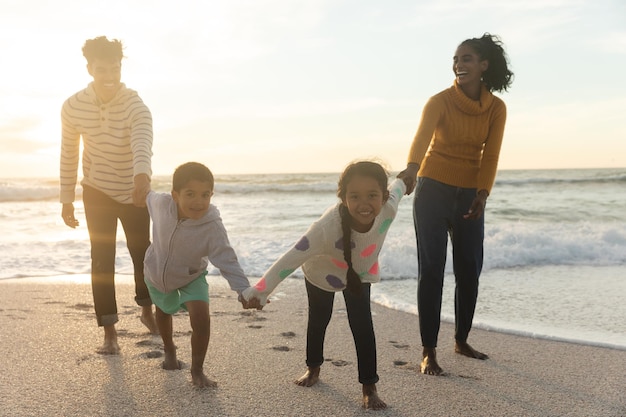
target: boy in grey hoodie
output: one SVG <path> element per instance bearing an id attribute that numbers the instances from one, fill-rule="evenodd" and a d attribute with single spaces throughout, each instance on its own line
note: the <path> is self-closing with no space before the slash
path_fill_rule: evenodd
<path id="1" fill-rule="evenodd" d="M 210 204 L 214 186 L 214 179 L 210 170 L 200 163 L 188 162 L 178 167 L 173 174 L 172 194 L 150 191 L 146 198 L 147 207 L 153 222 L 153 241 L 146 253 L 144 264 L 145 280 L 152 300 L 156 307 L 156 321 L 164 344 L 165 358 L 162 367 L 167 370 L 181 369 L 181 363 L 177 358 L 173 337 L 172 315 L 181 309 L 188 310 L 192 331 L 191 341 L 192 349 L 191 375 L 193 384 L 199 387 L 213 387 L 218 385 L 204 374 L 203 367 L 210 336 L 210 320 L 208 290 L 206 278 L 208 261 L 217 267 L 232 289 L 237 292 L 244 308 L 262 308 L 258 299 L 245 300 L 240 293 L 251 286 L 239 263 L 234 250 L 230 245 L 226 231 L 217 208 Z"/>

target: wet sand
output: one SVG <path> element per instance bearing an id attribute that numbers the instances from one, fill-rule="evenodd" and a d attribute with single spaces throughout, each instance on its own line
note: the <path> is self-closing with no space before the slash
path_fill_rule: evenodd
<path id="1" fill-rule="evenodd" d="M 184 312 L 174 316 L 174 336 L 184 368 L 180 371 L 162 371 L 163 350 L 160 336 L 151 336 L 139 321 L 140 308 L 133 302 L 133 288 L 126 276 L 118 278 L 119 342 L 122 350 L 119 356 L 98 355 L 95 351 L 102 343 L 102 330 L 96 326 L 90 287 L 87 276 L 72 277 L 0 280 L 0 415 L 5 416 L 307 416 L 464 416 L 626 416 L 626 351 L 529 338 L 473 329 L 469 343 L 491 357 L 485 361 L 473 360 L 454 353 L 453 326 L 442 322 L 438 359 L 447 376 L 428 376 L 418 373 L 421 350 L 416 316 L 373 305 L 378 350 L 379 394 L 390 408 L 380 411 L 361 410 L 361 388 L 357 380 L 356 356 L 341 295 L 336 297 L 334 315 L 328 330 L 320 382 L 310 389 L 297 386 L 292 382 L 304 373 L 307 307 L 304 286 L 300 279 L 286 279 L 264 311 L 243 310 L 223 278 L 210 277 L 211 339 L 205 367 L 207 375 L 219 383 L 217 389 L 197 389 L 192 386 L 189 365 L 191 361 L 189 320 Z"/>

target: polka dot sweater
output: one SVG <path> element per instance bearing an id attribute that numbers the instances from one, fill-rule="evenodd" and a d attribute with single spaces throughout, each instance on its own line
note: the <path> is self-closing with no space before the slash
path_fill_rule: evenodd
<path id="1" fill-rule="evenodd" d="M 346 287 L 346 275 L 348 266 L 344 259 L 343 252 L 341 220 L 339 210 L 340 202 L 326 211 L 307 231 L 290 250 L 281 256 L 269 269 L 255 286 L 249 288 L 242 293 L 245 298 L 258 297 L 264 306 L 267 298 L 278 285 L 301 266 L 307 280 L 321 289 L 328 291 L 343 291 Z M 378 257 L 388 230 L 396 215 L 399 202 L 406 190 L 403 180 L 396 179 L 389 186 L 390 196 L 368 232 L 360 233 L 352 230 L 351 241 L 353 267 L 364 283 L 375 283 L 380 281 Z"/>

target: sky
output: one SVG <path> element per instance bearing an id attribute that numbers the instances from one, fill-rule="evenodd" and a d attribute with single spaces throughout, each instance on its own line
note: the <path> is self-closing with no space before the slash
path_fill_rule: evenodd
<path id="1" fill-rule="evenodd" d="M 194 1 L 124 0 L 95 1 L 87 0 L 0 0 L 0 63 L 0 177 L 58 177 L 60 142 L 60 109 L 64 100 L 91 82 L 81 50 L 85 40 L 103 35 L 123 41 L 125 47 L 121 81 L 138 92 L 154 116 L 153 174 L 168 175 L 181 163 L 193 160 L 205 163 L 217 174 L 320 172 L 340 172 L 352 159 L 377 158 L 393 171 L 402 170 L 424 105 L 428 98 L 453 84 L 452 57 L 459 42 L 488 32 L 501 37 L 516 77 L 509 92 L 498 94 L 506 103 L 508 115 L 499 169 L 524 169 L 626 167 L 626 83 L 620 74 L 626 71 L 626 3 L 622 0 L 213 0 Z"/>

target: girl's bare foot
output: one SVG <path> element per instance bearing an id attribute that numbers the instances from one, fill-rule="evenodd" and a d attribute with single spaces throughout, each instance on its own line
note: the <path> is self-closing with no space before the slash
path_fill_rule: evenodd
<path id="1" fill-rule="evenodd" d="M 314 385 L 318 382 L 319 378 L 320 371 L 320 367 L 315 367 L 313 368 L 309 367 L 304 375 L 295 381 L 295 384 L 301 386 L 306 387 L 310 387 Z"/>
<path id="2" fill-rule="evenodd" d="M 96 350 L 97 353 L 107 355 L 119 355 L 120 349 L 117 339 L 117 333 L 115 329 L 114 325 L 104 326 L 104 343 L 101 347 Z"/>
<path id="3" fill-rule="evenodd" d="M 363 407 L 366 409 L 378 410 L 385 409 L 387 406 L 385 402 L 379 398 L 375 384 L 363 384 Z"/>
<path id="4" fill-rule="evenodd" d="M 142 306 L 142 312 L 140 318 L 141 323 L 145 325 L 148 329 L 150 333 L 154 335 L 158 335 L 159 333 L 158 327 L 156 323 L 154 314 L 152 310 L 152 306 Z"/>
<path id="5" fill-rule="evenodd" d="M 436 360 L 436 352 L 435 348 L 428 348 L 424 347 L 423 350 L 423 359 L 421 363 L 420 368 L 421 373 L 429 375 L 436 375 L 438 376 L 443 374 L 443 370 L 438 364 Z"/>
<path id="6" fill-rule="evenodd" d="M 192 368 L 191 372 L 193 385 L 199 388 L 213 388 L 217 387 L 217 382 L 209 379 L 203 372 L 202 370 L 193 370 Z"/>
<path id="7" fill-rule="evenodd" d="M 474 349 L 466 342 L 455 341 L 455 352 L 468 357 L 483 360 L 488 359 L 489 356 Z"/>

